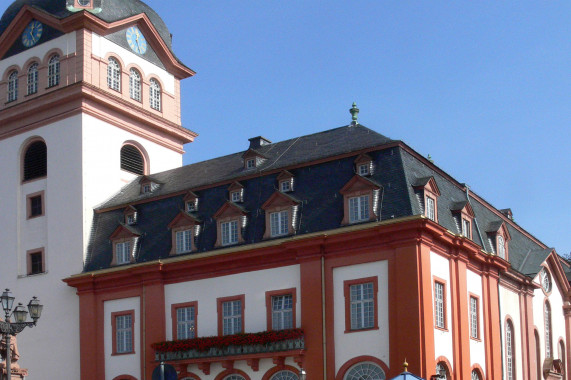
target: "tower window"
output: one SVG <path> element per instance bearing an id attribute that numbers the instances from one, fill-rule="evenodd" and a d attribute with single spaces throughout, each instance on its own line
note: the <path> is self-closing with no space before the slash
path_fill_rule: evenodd
<path id="1" fill-rule="evenodd" d="M 27 275 L 33 275 L 43 273 L 45 272 L 44 257 L 44 251 L 42 247 L 41 249 L 29 251 L 27 253 Z"/>
<path id="2" fill-rule="evenodd" d="M 118 62 L 115 58 L 109 58 L 108 62 L 107 75 L 107 81 L 108 87 L 116 91 L 121 91 L 121 70 L 120 66 Z"/>
<path id="3" fill-rule="evenodd" d="M 33 63 L 28 69 L 27 76 L 27 94 L 29 95 L 37 93 L 38 89 L 38 65 L 37 63 Z"/>
<path id="4" fill-rule="evenodd" d="M 131 145 L 124 145 L 121 149 L 121 169 L 125 170 L 132 173 L 139 175 L 144 175 L 144 160 L 142 155 L 140 151 L 135 146 Z"/>
<path id="5" fill-rule="evenodd" d="M 16 71 L 12 71 L 9 76 L 8 79 L 8 87 L 7 98 L 7 102 L 9 102 L 17 100 L 18 96 L 18 72 Z"/>
<path id="6" fill-rule="evenodd" d="M 154 79 L 151 79 L 150 82 L 150 107 L 156 110 L 161 111 L 161 87 L 158 81 Z"/>
<path id="7" fill-rule="evenodd" d="M 130 72 L 129 86 L 130 94 L 131 99 L 133 99 L 140 102 L 141 100 L 141 77 L 138 71 L 134 69 L 131 69 Z"/>
<path id="8" fill-rule="evenodd" d="M 24 167 L 23 172 L 24 176 L 23 180 L 25 181 L 46 176 L 47 174 L 47 149 L 46 144 L 42 141 L 35 141 L 27 147 L 24 157 Z"/>
<path id="9" fill-rule="evenodd" d="M 60 60 L 59 55 L 55 54 L 49 59 L 48 66 L 48 87 L 58 86 L 60 79 Z"/>

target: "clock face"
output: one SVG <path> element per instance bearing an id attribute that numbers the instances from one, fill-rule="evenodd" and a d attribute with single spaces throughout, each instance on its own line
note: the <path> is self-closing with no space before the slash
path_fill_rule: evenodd
<path id="1" fill-rule="evenodd" d="M 128 43 L 130 47 L 135 53 L 140 54 L 144 54 L 147 49 L 147 43 L 145 38 L 137 26 L 133 26 L 126 30 L 126 38 Z"/>
<path id="2" fill-rule="evenodd" d="M 34 46 L 38 42 L 42 35 L 43 30 L 43 26 L 38 20 L 33 20 L 25 29 L 21 37 L 23 45 L 28 48 Z"/>

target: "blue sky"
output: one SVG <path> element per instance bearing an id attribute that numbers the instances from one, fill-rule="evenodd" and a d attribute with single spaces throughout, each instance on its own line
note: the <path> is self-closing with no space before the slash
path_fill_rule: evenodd
<path id="1" fill-rule="evenodd" d="M 360 109 L 359 123 L 391 138 L 402 140 L 424 156 L 430 154 L 438 166 L 498 208 L 511 208 L 517 223 L 560 254 L 571 253 L 571 156 L 571 38 L 571 2 L 557 1 L 335 1 L 214 0 L 204 1 L 170 1 L 146 0 L 169 25 L 176 55 L 198 74 L 182 82 L 183 125 L 199 134 L 195 142 L 186 146 L 185 164 L 248 149 L 248 138 L 261 135 L 275 142 L 346 125 L 350 122 L 349 108 L 354 100 Z"/>

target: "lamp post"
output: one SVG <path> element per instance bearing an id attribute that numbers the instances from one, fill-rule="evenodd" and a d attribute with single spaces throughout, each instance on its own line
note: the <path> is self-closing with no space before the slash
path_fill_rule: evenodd
<path id="1" fill-rule="evenodd" d="M 40 318 L 43 307 L 35 295 L 29 302 L 27 306 L 29 310 L 27 311 L 20 302 L 12 312 L 12 309 L 15 298 L 8 288 L 0 295 L 0 301 L 5 314 L 5 320 L 0 322 L 0 331 L 3 335 L 6 343 L 6 362 L 7 380 L 11 380 L 11 359 L 10 346 L 11 336 L 15 336 L 27 327 L 32 327 L 36 325 L 38 319 Z M 33 321 L 29 322 L 26 321 L 28 312 L 29 311 L 30 316 Z M 10 318 L 13 314 L 15 322 L 11 322 Z"/>
<path id="2" fill-rule="evenodd" d="M 299 372 L 299 379 L 302 380 L 306 380 L 306 372 L 302 367 Z"/>

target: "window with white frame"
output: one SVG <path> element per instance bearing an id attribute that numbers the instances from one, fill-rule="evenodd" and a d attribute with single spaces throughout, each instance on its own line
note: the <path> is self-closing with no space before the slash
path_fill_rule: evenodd
<path id="1" fill-rule="evenodd" d="M 182 253 L 189 252 L 193 249 L 192 248 L 191 244 L 193 235 L 191 229 L 186 229 L 188 230 L 177 231 L 176 234 L 176 252 L 177 254 Z"/>
<path id="2" fill-rule="evenodd" d="M 476 297 L 470 296 L 470 337 L 476 339 L 480 338 L 479 337 L 478 316 L 478 300 Z"/>
<path id="3" fill-rule="evenodd" d="M 232 191 L 230 195 L 231 201 L 236 203 L 237 202 L 241 202 L 241 191 Z"/>
<path id="4" fill-rule="evenodd" d="M 150 104 L 151 108 L 152 108 L 159 111 L 161 110 L 161 87 L 159 83 L 156 79 L 151 79 L 150 82 L 150 89 L 149 96 Z"/>
<path id="5" fill-rule="evenodd" d="M 545 267 L 543 267 L 540 272 L 540 283 L 542 287 L 543 290 L 547 293 L 551 292 L 551 288 L 552 288 L 550 275 Z"/>
<path id="6" fill-rule="evenodd" d="M 280 184 L 280 191 L 283 192 L 287 192 L 291 191 L 291 180 L 287 180 L 285 181 L 281 181 Z"/>
<path id="7" fill-rule="evenodd" d="M 431 220 L 435 221 L 435 203 L 434 199 L 430 197 L 426 197 L 426 217 L 430 219 Z"/>
<path id="8" fill-rule="evenodd" d="M 471 380 L 481 380 L 481 378 L 479 374 L 476 370 L 472 370 L 471 375 Z"/>
<path id="9" fill-rule="evenodd" d="M 29 95 L 37 93 L 38 89 L 38 63 L 34 63 L 29 66 L 27 74 L 27 94 Z"/>
<path id="10" fill-rule="evenodd" d="M 545 302 L 544 307 L 544 317 L 545 339 L 545 354 L 546 358 L 553 358 L 552 341 L 551 343 L 552 337 L 551 314 L 551 310 L 549 302 Z"/>
<path id="11" fill-rule="evenodd" d="M 364 175 L 368 175 L 369 173 L 369 164 L 360 164 L 358 167 L 359 175 L 363 176 Z"/>
<path id="12" fill-rule="evenodd" d="M 282 211 L 270 213 L 270 217 L 271 237 L 287 235 L 289 231 L 288 226 L 288 221 L 289 219 L 288 214 L 289 214 L 287 210 Z"/>
<path id="13" fill-rule="evenodd" d="M 369 195 L 364 195 L 362 196 L 349 198 L 349 222 L 352 223 L 369 220 Z"/>
<path id="14" fill-rule="evenodd" d="M 299 379 L 298 375 L 291 371 L 287 370 L 281 370 L 273 375 L 270 379 L 271 380 L 299 380 Z"/>
<path id="15" fill-rule="evenodd" d="M 511 321 L 507 321 L 506 326 L 506 368 L 507 380 L 514 380 L 515 376 L 514 375 L 514 348 L 515 350 L 514 343 L 514 334 L 513 327 Z"/>
<path id="16" fill-rule="evenodd" d="M 194 199 L 186 202 L 186 211 L 189 212 L 195 212 L 197 209 L 198 203 L 198 199 Z"/>
<path id="17" fill-rule="evenodd" d="M 381 367 L 374 363 L 370 362 L 362 362 L 356 364 L 350 368 L 344 376 L 343 380 L 360 380 L 364 379 L 379 380 L 385 380 L 386 376 L 384 372 Z"/>
<path id="18" fill-rule="evenodd" d="M 126 314 L 124 315 L 118 315 L 115 317 L 116 337 L 116 353 L 129 353 L 133 352 L 133 333 L 132 314 Z"/>
<path id="19" fill-rule="evenodd" d="M 242 301 L 238 299 L 238 300 L 227 301 L 222 303 L 222 311 L 223 335 L 230 335 L 237 334 L 242 332 Z"/>
<path id="20" fill-rule="evenodd" d="M 124 242 L 120 242 L 115 244 L 116 258 L 116 264 L 125 264 L 130 262 L 130 251 L 131 245 L 130 241 L 126 241 Z"/>
<path id="21" fill-rule="evenodd" d="M 498 256 L 502 258 L 505 258 L 505 241 L 503 237 L 504 236 L 498 235 L 497 240 L 497 248 Z"/>
<path id="22" fill-rule="evenodd" d="M 238 374 L 231 374 L 231 375 L 224 377 L 224 379 L 222 380 L 247 380 L 244 377 Z"/>
<path id="23" fill-rule="evenodd" d="M 181 307 L 176 309 L 177 327 L 177 335 L 176 339 L 180 340 L 185 339 L 191 339 L 195 337 L 195 325 L 196 327 L 195 318 L 195 306 L 189 306 L 187 307 Z"/>
<path id="24" fill-rule="evenodd" d="M 356 330 L 360 329 L 373 328 L 375 324 L 375 316 L 374 285 L 371 281 L 366 283 L 356 284 L 350 286 L 350 308 L 351 330 Z"/>
<path id="25" fill-rule="evenodd" d="M 436 281 L 434 284 L 434 297 L 435 319 L 435 323 L 436 327 L 444 329 L 446 327 L 445 325 L 444 304 L 445 300 L 444 285 L 443 283 Z"/>
<path id="26" fill-rule="evenodd" d="M 253 158 L 251 158 L 246 160 L 246 167 L 247 169 L 251 169 L 256 167 L 255 163 L 255 159 Z"/>
<path id="27" fill-rule="evenodd" d="M 285 295 L 279 295 L 271 297 L 272 307 L 272 330 L 278 330 L 289 329 L 293 328 L 293 297 L 290 293 Z"/>
<path id="28" fill-rule="evenodd" d="M 237 219 L 232 221 L 220 223 L 221 229 L 221 235 L 222 245 L 227 245 L 234 244 L 238 242 L 238 223 Z"/>
<path id="29" fill-rule="evenodd" d="M 131 99 L 141 102 L 141 76 L 139 72 L 135 69 L 131 68 L 130 70 L 129 85 L 129 90 Z"/>
<path id="30" fill-rule="evenodd" d="M 50 57 L 48 64 L 48 87 L 52 87 L 58 85 L 60 81 L 60 59 L 59 55 L 56 54 Z"/>
<path id="31" fill-rule="evenodd" d="M 116 91 L 121 91 L 121 70 L 120 66 L 118 62 L 115 58 L 108 58 L 107 77 L 107 81 L 108 87 Z"/>
<path id="32" fill-rule="evenodd" d="M 18 73 L 17 71 L 12 71 L 9 76 L 8 81 L 7 102 L 9 102 L 17 100 L 18 96 Z"/>
<path id="33" fill-rule="evenodd" d="M 464 218 L 462 218 L 462 236 L 464 236 L 468 238 L 470 238 L 471 234 L 471 224 L 469 220 Z"/>

